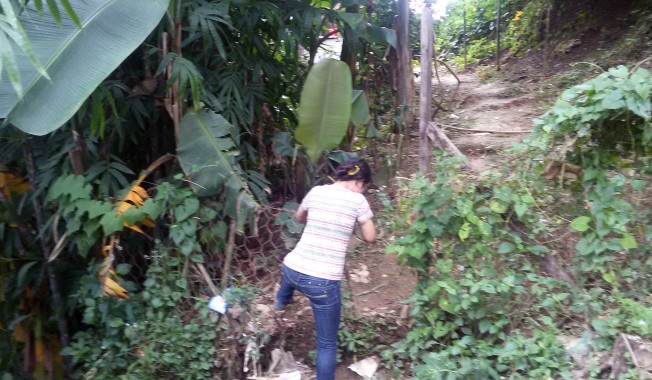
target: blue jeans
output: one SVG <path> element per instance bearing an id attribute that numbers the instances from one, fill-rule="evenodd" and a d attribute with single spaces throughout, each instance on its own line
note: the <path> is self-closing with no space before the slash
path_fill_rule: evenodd
<path id="1" fill-rule="evenodd" d="M 291 302 L 295 289 L 307 296 L 310 300 L 316 327 L 317 345 L 317 355 L 316 362 L 317 380 L 333 380 L 335 372 L 338 341 L 338 332 L 340 320 L 341 302 L 341 297 L 339 281 L 329 280 L 303 274 L 282 265 L 283 278 L 276 296 L 276 305 L 281 308 Z"/>

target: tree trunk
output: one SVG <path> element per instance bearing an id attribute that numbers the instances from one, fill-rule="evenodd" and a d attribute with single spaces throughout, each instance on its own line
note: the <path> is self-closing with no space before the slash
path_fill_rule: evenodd
<path id="1" fill-rule="evenodd" d="M 464 70 L 466 70 L 467 66 L 467 55 L 468 57 L 467 50 L 467 40 L 466 19 L 466 2 L 467 1 L 463 0 L 463 40 L 464 60 Z"/>
<path id="2" fill-rule="evenodd" d="M 447 136 L 434 122 L 428 122 L 426 128 L 427 128 L 426 132 L 429 138 L 436 147 L 447 150 L 460 157 L 466 159 L 466 157 L 459 149 Z M 471 168 L 470 164 L 466 161 L 463 167 L 470 170 Z"/>
<path id="3" fill-rule="evenodd" d="M 497 71 L 501 71 L 500 62 L 500 26 L 501 20 L 500 16 L 501 8 L 501 1 L 497 0 L 496 21 L 495 31 L 496 35 L 496 65 Z"/>
<path id="4" fill-rule="evenodd" d="M 406 106 L 406 110 L 403 114 L 403 119 L 406 125 L 410 125 L 413 121 L 414 106 L 413 102 L 414 94 L 414 85 L 411 52 L 409 42 L 409 25 L 410 9 L 408 0 L 398 0 L 398 19 L 396 31 L 397 37 L 398 63 L 398 92 L 397 94 L 399 107 Z M 407 130 L 404 132 L 407 134 Z"/>
<path id="5" fill-rule="evenodd" d="M 549 66 L 549 53 L 550 49 L 549 44 L 550 22 L 551 5 L 548 1 L 546 12 L 546 23 L 544 41 L 544 73 L 547 74 Z"/>
<path id="6" fill-rule="evenodd" d="M 72 168 L 75 175 L 83 175 L 84 171 L 84 167 L 83 156 L 85 148 L 83 138 L 80 132 L 76 126 L 77 123 L 74 123 L 72 134 L 74 143 L 74 147 L 69 151 L 69 156 L 71 163 Z"/>
<path id="7" fill-rule="evenodd" d="M 432 77 L 433 43 L 434 42 L 433 29 L 432 8 L 430 3 L 426 2 L 422 12 L 421 23 L 421 35 L 420 39 L 421 49 L 421 75 L 419 111 L 419 171 L 424 174 L 428 173 L 430 168 L 431 146 L 428 136 L 428 125 L 431 115 L 432 93 Z"/>
<path id="8" fill-rule="evenodd" d="M 355 83 L 356 73 L 357 75 L 356 64 L 356 53 L 354 44 L 351 38 L 352 31 L 351 31 L 349 26 L 346 26 L 342 34 L 343 38 L 342 51 L 341 50 L 340 60 L 344 62 L 349 66 L 351 73 L 353 83 Z M 346 12 L 353 14 L 358 14 L 361 6 L 357 5 L 350 6 L 346 8 Z"/>

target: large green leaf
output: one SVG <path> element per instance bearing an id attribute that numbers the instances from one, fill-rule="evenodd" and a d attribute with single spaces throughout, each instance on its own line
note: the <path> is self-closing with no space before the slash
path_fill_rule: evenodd
<path id="1" fill-rule="evenodd" d="M 397 42 L 396 31 L 392 29 L 385 28 L 367 24 L 366 28 L 361 32 L 361 37 L 372 43 L 385 44 L 389 44 L 396 48 L 397 46 Z"/>
<path id="2" fill-rule="evenodd" d="M 369 121 L 370 117 L 369 108 L 367 98 L 365 92 L 361 90 L 354 90 L 352 94 L 353 99 L 352 106 L 351 122 L 357 127 L 361 126 L 365 124 Z"/>
<path id="3" fill-rule="evenodd" d="M 383 27 L 380 27 L 364 22 L 364 16 L 361 14 L 338 11 L 331 13 L 333 16 L 342 20 L 348 25 L 355 34 L 368 42 L 382 44 L 389 44 L 396 48 L 397 44 L 396 34 L 395 30 Z"/>
<path id="4" fill-rule="evenodd" d="M 311 68 L 302 91 L 299 109 L 299 125 L 295 133 L 295 137 L 307 150 L 307 155 L 315 163 L 323 151 L 334 148 L 340 143 L 346 132 L 350 120 L 352 95 L 352 80 L 349 68 L 344 62 L 332 59 L 324 59 Z"/>
<path id="5" fill-rule="evenodd" d="M 169 0 L 68 0 L 81 23 L 82 29 L 68 16 L 62 14 L 60 26 L 47 8 L 41 16 L 31 3 L 19 17 L 25 32 L 38 59 L 43 65 L 51 79 L 45 78 L 25 52 L 17 52 L 15 58 L 18 64 L 24 97 L 19 98 L 9 80 L 0 81 L 0 118 L 7 118 L 13 125 L 30 134 L 44 135 L 58 128 L 74 115 L 84 101 L 106 77 L 136 49 L 159 23 L 167 8 Z"/>
<path id="6" fill-rule="evenodd" d="M 184 173 L 190 177 L 191 185 L 198 195 L 207 196 L 220 194 L 224 202 L 227 215 L 238 220 L 238 224 L 241 230 L 247 217 L 251 215 L 257 204 L 247 186 L 246 181 L 239 166 L 234 157 L 239 153 L 231 136 L 231 126 L 222 116 L 210 111 L 191 112 L 185 115 L 180 124 L 179 143 L 177 154 Z"/>

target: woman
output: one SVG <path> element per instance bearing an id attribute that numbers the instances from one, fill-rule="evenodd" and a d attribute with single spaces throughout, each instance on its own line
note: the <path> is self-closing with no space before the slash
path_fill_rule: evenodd
<path id="1" fill-rule="evenodd" d="M 276 296 L 275 310 L 283 310 L 291 301 L 294 290 L 298 290 L 310 299 L 315 321 L 317 340 L 317 380 L 333 380 L 335 373 L 338 331 L 340 320 L 341 298 L 339 281 L 343 279 L 344 264 L 349 241 L 357 223 L 365 241 L 371 243 L 375 241 L 375 228 L 372 220 L 373 214 L 366 199 L 362 194 L 371 180 L 371 172 L 368 164 L 363 159 L 352 159 L 338 167 L 335 174 L 336 183 L 314 187 L 306 196 L 295 214 L 296 219 L 302 223 L 307 223 L 300 240 L 295 248 L 285 257 L 282 270 L 283 278 Z"/>

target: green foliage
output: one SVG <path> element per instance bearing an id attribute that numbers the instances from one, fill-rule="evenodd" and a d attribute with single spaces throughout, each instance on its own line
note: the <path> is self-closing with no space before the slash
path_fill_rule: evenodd
<path id="1" fill-rule="evenodd" d="M 170 0 L 139 2 L 112 0 L 71 0 L 66 9 L 68 16 L 63 23 L 56 6 L 38 11 L 35 4 L 29 3 L 18 19 L 14 19 L 14 29 L 20 30 L 21 37 L 17 38 L 18 46 L 25 50 L 32 63 L 39 62 L 44 65 L 16 65 L 16 58 L 22 58 L 20 53 L 4 54 L 15 64 L 8 66 L 11 81 L 3 81 L 0 90 L 3 95 L 0 105 L 0 117 L 7 118 L 13 125 L 30 134 L 44 135 L 60 127 L 75 114 L 83 102 L 108 75 L 134 51 L 159 23 Z M 33 104 L 45 104 L 49 106 L 34 109 Z M 6 0 L 2 8 L 6 11 L 11 8 Z M 113 28 L 118 33 L 106 33 L 107 28 Z M 20 26 L 20 20 L 26 25 L 25 31 Z M 74 15 L 75 22 L 71 22 L 70 15 Z M 28 19 L 35 22 L 25 23 Z M 56 13 L 49 13 L 56 8 Z M 8 45 L 5 37 L 4 45 Z"/>
<path id="2" fill-rule="evenodd" d="M 189 299 L 188 286 L 184 278 L 179 276 L 183 260 L 166 254 L 162 251 L 154 251 L 150 259 L 147 279 L 143 285 L 143 291 L 129 301 L 102 297 L 95 273 L 90 273 L 83 281 L 77 300 L 85 306 L 83 322 L 88 328 L 75 334 L 73 345 L 66 353 L 72 356 L 80 368 L 80 376 L 102 379 L 138 379 L 185 378 L 210 379 L 215 349 L 214 341 L 217 336 L 217 315 L 206 308 L 206 301 Z M 186 312 L 192 315 L 189 321 Z"/>
<path id="3" fill-rule="evenodd" d="M 220 194 L 225 206 L 225 213 L 238 221 L 238 225 L 241 230 L 247 220 L 251 216 L 257 205 L 235 158 L 237 147 L 233 139 L 234 129 L 222 116 L 211 111 L 202 111 L 196 112 L 188 112 L 181 122 L 181 130 L 177 152 L 183 170 L 192 180 L 192 187 L 201 196 L 206 196 Z"/>
<path id="4" fill-rule="evenodd" d="M 439 352 L 427 354 L 423 360 L 424 364 L 416 366 L 414 370 L 414 379 L 449 380 L 460 379 L 538 379 L 551 378 L 563 372 L 566 378 L 570 378 L 570 372 L 566 372 L 570 367 L 570 358 L 554 335 L 536 331 L 531 338 L 522 334 L 511 335 L 504 344 L 497 346 L 482 340 L 477 341 L 468 336 L 463 338 L 444 350 Z"/>
<path id="5" fill-rule="evenodd" d="M 378 338 L 383 332 L 382 330 L 385 326 L 376 325 L 373 321 L 352 314 L 345 311 L 342 316 L 343 316 L 338 334 L 338 341 L 339 347 L 344 353 L 359 356 L 366 355 L 372 353 Z M 390 331 L 384 331 L 385 334 Z"/>
<path id="6" fill-rule="evenodd" d="M 583 192 L 589 205 L 585 215 L 578 216 L 571 221 L 570 228 L 583 233 L 575 247 L 578 255 L 584 258 L 579 264 L 582 271 L 600 270 L 608 283 L 617 284 L 613 274 L 613 253 L 625 254 L 626 258 L 642 263 L 648 261 L 643 254 L 650 251 L 648 222 L 650 213 L 648 209 L 640 206 L 639 200 L 649 186 L 652 131 L 649 127 L 651 106 L 650 93 L 652 86 L 652 75 L 642 68 L 630 73 L 623 65 L 608 71 L 582 84 L 566 90 L 550 111 L 535 121 L 536 132 L 527 143 L 531 153 L 541 156 L 551 149 L 558 149 L 560 159 L 579 165 L 583 168 L 581 187 L 575 190 Z M 638 276 L 637 281 L 649 281 Z"/>
<path id="7" fill-rule="evenodd" d="M 118 215 L 113 203 L 103 200 L 95 200 L 91 193 L 92 189 L 83 176 L 67 175 L 59 178 L 54 182 L 48 194 L 47 201 L 51 202 L 57 206 L 57 210 L 66 222 L 66 228 L 73 236 L 76 243 L 77 252 L 83 255 L 103 236 L 107 236 L 123 229 L 125 223 L 134 224 L 142 221 L 148 217 L 157 218 L 161 210 L 156 200 L 148 199 L 142 207 L 131 207 L 128 212 Z"/>
<path id="8" fill-rule="evenodd" d="M 295 218 L 295 213 L 299 206 L 299 204 L 295 202 L 289 202 L 283 205 L 283 210 L 276 216 L 274 224 L 283 226 L 282 232 L 282 238 L 285 243 L 286 248 L 289 250 L 295 247 L 299 240 L 306 224 L 299 223 Z"/>
<path id="9" fill-rule="evenodd" d="M 454 58 L 458 64 L 464 63 L 464 43 L 467 47 L 467 62 L 473 63 L 495 56 L 495 44 L 496 22 L 497 0 L 467 0 L 463 1 L 450 2 L 447 8 L 447 17 L 436 23 L 437 49 L 446 52 L 448 59 Z M 520 20 L 525 4 L 538 3 L 538 1 L 528 2 L 520 0 L 501 0 L 501 22 L 500 26 L 501 40 L 501 47 L 505 49 L 514 48 L 523 35 L 514 32 L 522 29 L 519 25 L 524 22 Z M 466 35 L 464 31 L 465 17 L 466 19 Z"/>
<path id="10" fill-rule="evenodd" d="M 461 173 L 458 160 L 439 155 L 432 180 L 419 178 L 411 182 L 414 199 L 414 219 L 403 237 L 388 248 L 416 270 L 419 276 L 418 286 L 410 298 L 415 325 L 403 341 L 386 354 L 393 366 L 399 367 L 407 361 L 420 361 L 425 352 L 430 352 L 414 370 L 415 378 L 533 378 L 566 376 L 569 368 L 568 354 L 555 337 L 564 318 L 583 320 L 589 328 L 587 341 L 598 351 L 613 346 L 613 339 L 624 332 L 649 336 L 649 310 L 646 304 L 632 300 L 645 299 L 652 289 L 652 233 L 649 189 L 651 166 L 650 93 L 652 86 L 649 73 L 641 68 L 632 72 L 620 66 L 566 91 L 551 110 L 535 122 L 535 133 L 514 151 L 514 159 L 500 171 L 484 173 L 477 182 Z M 575 183 L 564 182 L 563 177 L 548 181 L 541 174 L 550 160 L 571 163 L 584 169 Z M 546 264 L 558 261 L 557 254 L 568 260 L 564 270 L 556 270 Z"/>
<path id="11" fill-rule="evenodd" d="M 194 262 L 205 262 L 199 244 L 223 244 L 227 227 L 220 223 L 212 224 L 218 215 L 218 210 L 201 205 L 190 188 L 178 188 L 166 181 L 158 186 L 155 203 L 166 209 L 166 217 L 171 223 L 169 227 L 169 238 L 157 242 L 155 250 L 147 257 L 147 268 L 142 285 L 125 281 L 124 286 L 134 295 L 128 300 L 118 300 L 103 296 L 101 286 L 97 278 L 97 267 L 91 266 L 87 275 L 83 279 L 76 298 L 83 310 L 83 323 L 85 328 L 75 334 L 73 344 L 67 352 L 78 364 L 80 376 L 102 379 L 137 379 L 184 378 L 209 379 L 214 372 L 215 344 L 219 329 L 217 314 L 208 309 L 206 300 L 193 296 L 193 288 L 186 278 L 184 268 Z M 84 186 L 81 178 L 72 176 L 63 179 L 68 187 L 55 186 L 51 191 L 66 206 L 66 197 L 79 199 L 87 195 L 88 186 Z M 133 265 L 122 263 L 116 266 L 118 275 L 125 277 L 130 273 Z M 205 224 L 206 234 L 199 233 L 199 223 Z M 76 186 L 71 186 L 70 181 L 78 181 Z M 70 192 L 64 189 L 79 189 Z"/>
<path id="12" fill-rule="evenodd" d="M 306 80 L 301 97 L 301 104 L 299 110 L 299 125 L 295 133 L 297 140 L 303 144 L 311 161 L 315 164 L 325 149 L 333 149 L 340 143 L 346 132 L 350 119 L 352 103 L 352 82 L 350 69 L 344 62 L 331 59 L 325 59 L 313 66 Z"/>
<path id="13" fill-rule="evenodd" d="M 166 312 L 155 320 L 164 330 L 154 330 L 167 339 L 188 323 L 193 332 L 208 322 L 189 317 L 198 315 L 193 296 L 207 293 L 199 283 L 188 284 L 187 292 L 178 288 L 177 281 L 193 278 L 187 275 L 196 263 L 206 261 L 203 251 L 213 254 L 205 269 L 216 278 L 225 263 L 222 254 L 226 247 L 226 214 L 240 218 L 241 228 L 253 195 L 262 204 L 271 193 L 267 175 L 291 182 L 297 151 L 292 136 L 297 123 L 296 109 L 308 64 L 302 61 L 297 47 L 318 44 L 323 22 L 346 22 L 328 4 L 299 2 L 284 3 L 272 2 L 148 1 L 146 5 L 123 0 L 107 1 L 91 20 L 87 17 L 98 1 L 47 0 L 2 2 L 4 32 L 18 32 L 10 35 L 20 68 L 5 51 L 4 67 L 8 80 L 3 83 L 11 103 L 21 79 L 26 97 L 21 106 L 26 117 L 48 118 L 45 112 L 57 113 L 47 125 L 30 124 L 45 136 L 27 135 L 7 123 L 0 130 L 0 161 L 29 179 L 34 192 L 14 198 L 16 208 L 0 204 L 0 237 L 3 260 L 0 264 L 0 322 L 9 345 L 2 347 L 0 372 L 33 366 L 33 361 L 19 352 L 26 346 L 12 339 L 13 321 L 30 312 L 17 309 L 27 288 L 43 296 L 37 319 L 48 334 L 57 335 L 57 318 L 84 313 L 89 305 L 71 302 L 70 294 L 81 288 L 80 297 L 95 299 L 96 315 L 85 324 L 68 317 L 70 336 L 81 331 L 75 357 L 88 374 L 109 377 L 133 372 L 144 378 L 157 376 L 140 367 L 134 348 L 153 351 L 147 355 L 176 370 L 169 357 L 157 354 L 159 348 L 199 365 L 200 357 L 190 351 L 187 356 L 167 346 L 143 346 L 127 334 L 147 311 L 141 293 L 154 263 L 147 258 L 154 248 L 166 258 L 164 286 L 147 288 L 159 301 L 168 302 L 170 294 L 184 293 L 173 313 L 157 303 L 147 307 Z M 228 174 L 227 188 L 239 191 L 216 192 L 200 200 L 189 190 L 176 165 L 164 165 L 149 174 L 147 192 L 154 197 L 141 208 L 132 208 L 118 217 L 114 203 L 136 174 L 164 153 L 173 152 L 191 131 L 177 122 L 191 110 L 223 115 L 222 128 L 209 126 L 204 135 L 212 143 L 233 143 L 222 151 L 229 157 L 208 156 L 234 164 L 214 174 Z M 96 278 L 103 238 L 111 233 L 117 240 L 114 266 L 132 298 L 122 303 L 99 297 Z M 378 58 L 383 56 L 385 42 L 394 40 L 392 31 L 377 28 L 359 16 L 359 43 L 366 47 L 374 40 Z M 53 248 L 54 277 L 62 287 L 63 308 L 54 310 L 52 289 L 48 289 L 42 247 Z M 94 37 L 98 28 L 124 43 L 114 50 L 96 42 L 72 55 L 68 50 Z M 238 368 L 242 336 L 236 334 L 229 342 L 225 368 L 212 368 L 213 373 Z M 30 21 L 56 31 L 35 37 L 19 30 L 14 17 L 29 16 Z M 152 19 L 143 16 L 166 13 L 164 21 L 144 42 L 133 35 L 134 29 L 152 28 Z M 31 41 L 34 52 L 46 49 L 53 57 L 41 61 L 54 80 L 49 82 L 43 69 L 29 69 L 38 63 L 29 51 Z M 157 225 L 137 235 L 124 226 L 151 216 Z M 145 7 L 156 12 L 128 11 L 130 17 L 109 17 L 110 25 L 103 23 L 116 8 L 133 9 Z M 29 93 L 46 82 L 46 103 Z M 99 80 L 93 75 L 93 85 L 83 73 L 89 68 L 106 72 Z M 106 325 L 111 315 L 133 326 L 113 326 Z M 126 22 L 137 16 L 143 19 L 126 27 L 115 24 L 116 19 Z M 16 76 L 32 70 L 36 86 L 27 88 L 28 75 Z M 184 372 L 190 378 L 203 376 L 197 367 Z M 52 42 L 55 34 L 71 37 L 62 44 Z M 106 350 L 89 348 L 91 344 L 104 341 Z M 57 105 L 63 102 L 76 103 L 63 112 Z M 110 60 L 100 58 L 107 51 L 114 52 Z M 362 123 L 367 119 L 363 111 L 355 120 Z M 90 96 L 85 100 L 76 96 L 82 92 Z M 83 173 L 83 177 L 69 176 L 70 172 Z M 7 3 L 17 12 L 11 16 Z M 115 355 L 115 364 L 105 362 Z M 391 18 L 383 27 L 392 28 Z M 274 137 L 282 136 L 283 147 Z M 80 284 L 80 272 L 87 275 Z M 179 321 L 181 313 L 190 319 Z M 29 10 L 19 14 L 24 4 Z M 357 98 L 364 109 L 364 98 Z M 156 339 L 139 330 L 138 334 Z M 61 118 L 68 120 L 59 128 Z"/>
<path id="14" fill-rule="evenodd" d="M 650 89 L 652 85 L 652 77 L 648 71 L 640 68 L 630 73 L 626 67 L 620 66 L 609 70 L 586 82 L 566 90 L 548 113 L 535 121 L 536 139 L 532 140 L 531 146 L 542 148 L 550 143 L 562 141 L 568 135 L 579 140 L 573 142 L 574 153 L 572 157 L 574 162 L 596 166 L 607 165 L 612 166 L 622 153 L 631 154 L 635 157 L 648 154 L 652 133 L 646 124 L 650 117 Z M 593 180 L 596 174 L 591 170 L 588 180 Z"/>
<path id="15" fill-rule="evenodd" d="M 652 338 L 652 309 L 649 305 L 645 305 L 630 299 L 620 299 L 619 301 L 625 316 L 625 332 L 629 334 L 633 334 L 641 336 L 648 339 Z"/>

